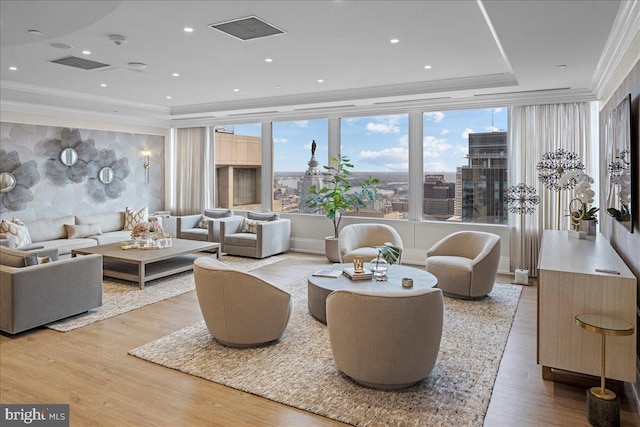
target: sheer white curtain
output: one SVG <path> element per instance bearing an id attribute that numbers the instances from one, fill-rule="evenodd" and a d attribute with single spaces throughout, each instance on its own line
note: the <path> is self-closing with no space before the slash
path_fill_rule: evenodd
<path id="1" fill-rule="evenodd" d="M 208 160 L 210 156 L 210 146 L 206 128 L 179 128 L 176 133 L 175 156 L 175 199 L 173 204 L 176 215 L 186 215 L 200 213 L 206 208 L 210 207 L 208 201 L 210 197 L 210 193 L 207 183 L 211 181 L 210 176 L 210 165 Z"/>
<path id="2" fill-rule="evenodd" d="M 516 106 L 509 109 L 509 141 L 510 162 L 508 176 L 510 185 L 524 183 L 535 188 L 541 200 L 535 212 L 525 216 L 524 262 L 520 263 L 520 215 L 509 213 L 510 241 L 510 259 L 511 269 L 520 268 L 528 269 L 530 275 L 536 275 L 538 255 L 543 229 L 557 229 L 558 192 L 547 188 L 538 179 L 537 165 L 544 153 L 563 149 L 577 154 L 586 168 L 585 173 L 596 179 L 598 168 L 597 143 L 592 140 L 598 133 L 594 126 L 593 115 L 597 113 L 593 103 L 568 103 L 562 104 Z M 569 226 L 567 215 L 569 202 L 573 196 L 572 190 L 562 190 L 560 200 L 560 230 L 567 230 Z M 598 188 L 597 183 L 591 187 L 597 192 Z"/>

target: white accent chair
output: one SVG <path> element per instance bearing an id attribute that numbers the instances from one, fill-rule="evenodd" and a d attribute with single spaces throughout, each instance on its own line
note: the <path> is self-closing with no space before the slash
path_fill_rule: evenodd
<path id="1" fill-rule="evenodd" d="M 211 257 L 199 257 L 194 262 L 194 275 L 198 300 L 207 328 L 219 343 L 231 347 L 247 347 L 267 344 L 279 340 L 283 334 L 289 320 L 292 306 L 290 294 L 275 285 L 246 272 L 236 270 Z"/>
<path id="2" fill-rule="evenodd" d="M 340 290 L 332 292 L 326 299 L 328 333 L 335 362 L 338 369 L 358 383 L 368 387 L 391 390 L 410 386 L 428 376 L 436 363 L 442 335 L 444 310 L 442 291 L 437 288 L 418 290 L 399 290 L 395 292 L 379 292 L 359 290 Z"/>
<path id="3" fill-rule="evenodd" d="M 401 260 L 403 245 L 402 239 L 394 228 L 385 224 L 370 223 L 346 225 L 340 232 L 338 238 L 339 254 L 341 263 L 351 263 L 356 256 L 362 256 L 365 262 L 372 260 L 378 255 L 378 251 L 371 246 L 378 246 L 383 245 L 387 242 L 400 249 L 400 254 L 397 262 L 400 264 Z"/>
<path id="4" fill-rule="evenodd" d="M 500 253 L 500 237 L 492 233 L 472 231 L 461 231 L 449 235 L 442 239 L 428 250 L 425 262 L 426 270 L 436 276 L 438 280 L 438 286 L 446 296 L 464 299 L 475 299 L 484 297 L 492 291 L 495 281 L 499 263 Z"/>

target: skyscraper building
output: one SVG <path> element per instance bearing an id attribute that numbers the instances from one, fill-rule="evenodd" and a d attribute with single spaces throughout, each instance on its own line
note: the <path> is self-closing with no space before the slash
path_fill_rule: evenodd
<path id="1" fill-rule="evenodd" d="M 490 132 L 486 133 L 469 133 L 468 165 L 461 168 L 461 189 L 462 197 L 461 204 L 462 221 L 484 223 L 505 224 L 507 220 L 507 211 L 503 201 L 505 193 L 508 187 L 507 178 L 507 132 Z"/>

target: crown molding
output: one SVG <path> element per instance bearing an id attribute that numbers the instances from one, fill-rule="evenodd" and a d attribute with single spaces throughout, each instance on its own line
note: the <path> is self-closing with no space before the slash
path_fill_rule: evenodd
<path id="1" fill-rule="evenodd" d="M 172 125 L 169 119 L 148 118 L 126 114 L 107 113 L 82 109 L 78 109 L 38 104 L 10 101 L 2 99 L 0 102 L 0 110 L 9 112 L 40 115 L 64 118 L 68 118 L 133 125 L 168 128 Z"/>
<path id="2" fill-rule="evenodd" d="M 291 111 L 257 111 L 239 116 L 226 116 L 222 115 L 202 117 L 191 117 L 175 118 L 171 120 L 171 126 L 176 128 L 249 123 L 272 121 L 315 119 L 339 117 L 351 117 L 388 114 L 399 114 L 414 111 L 441 111 L 461 109 L 482 108 L 523 105 L 549 104 L 575 102 L 585 102 L 598 100 L 595 95 L 590 89 L 562 89 L 511 92 L 461 97 L 446 96 L 427 99 L 399 101 L 387 101 L 365 105 L 332 106 L 307 108 L 302 108 Z"/>
<path id="3" fill-rule="evenodd" d="M 622 1 L 603 51 L 593 76 L 591 86 L 603 106 L 633 66 L 640 58 L 640 0 Z"/>
<path id="4" fill-rule="evenodd" d="M 173 107 L 170 112 L 174 118 L 202 113 L 232 112 L 238 110 L 274 109 L 279 108 L 291 110 L 296 106 L 338 102 L 343 103 L 358 100 L 377 98 L 420 95 L 452 91 L 460 91 L 512 86 L 516 86 L 518 83 L 514 75 L 510 73 L 497 74 L 419 82 L 352 89 L 339 90 L 274 97 L 189 105 Z"/>

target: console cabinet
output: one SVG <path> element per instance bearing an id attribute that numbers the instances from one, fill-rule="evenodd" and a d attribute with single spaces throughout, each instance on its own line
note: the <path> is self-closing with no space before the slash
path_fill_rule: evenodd
<path id="1" fill-rule="evenodd" d="M 636 328 L 636 278 L 602 234 L 598 234 L 587 239 L 570 238 L 567 231 L 544 230 L 538 264 L 538 310 L 537 363 L 543 366 L 543 375 L 553 369 L 597 376 L 601 374 L 600 360 L 601 336 L 587 331 L 576 324 L 575 315 L 582 313 L 592 313 L 616 317 L 630 323 Z M 636 332 L 630 336 L 608 336 L 606 340 L 606 377 L 612 379 L 631 382 L 636 380 Z M 615 270 L 620 274 L 599 272 L 595 269 Z"/>

